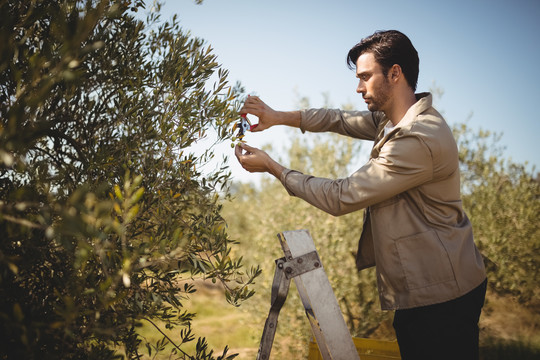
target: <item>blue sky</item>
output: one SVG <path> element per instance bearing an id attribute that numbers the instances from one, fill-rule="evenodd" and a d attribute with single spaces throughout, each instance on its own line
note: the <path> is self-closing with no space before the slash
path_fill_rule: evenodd
<path id="1" fill-rule="evenodd" d="M 444 115 L 449 124 L 461 123 L 470 117 L 469 124 L 473 129 L 483 128 L 504 134 L 500 143 L 506 147 L 505 156 L 521 163 L 526 162 L 540 169 L 540 117 L 535 109 L 540 102 L 540 0 L 503 1 L 499 0 L 437 1 L 376 0 L 366 1 L 277 0 L 269 1 L 243 0 L 205 0 L 201 6 L 190 0 L 165 0 L 161 15 L 166 20 L 176 13 L 183 28 L 195 36 L 205 39 L 214 49 L 220 63 L 229 70 L 231 82 L 241 81 L 248 93 L 255 93 L 276 110 L 294 110 L 299 95 L 308 97 L 313 107 L 323 106 L 323 93 L 327 93 L 333 107 L 352 102 L 360 111 L 366 107 L 359 95 L 355 93 L 356 80 L 352 71 L 347 68 L 345 59 L 348 50 L 362 38 L 380 29 L 397 29 L 409 36 L 419 53 L 420 67 L 418 91 L 427 91 L 435 86 L 445 90 L 442 98 L 436 100 L 435 105 Z M 288 140 L 286 135 L 298 130 L 273 128 L 266 132 L 246 135 L 250 145 L 259 147 L 270 141 L 279 146 Z M 230 159 L 231 170 L 237 179 L 250 179 L 248 175 Z M 219 150 L 232 156 L 232 150 L 228 144 Z"/>

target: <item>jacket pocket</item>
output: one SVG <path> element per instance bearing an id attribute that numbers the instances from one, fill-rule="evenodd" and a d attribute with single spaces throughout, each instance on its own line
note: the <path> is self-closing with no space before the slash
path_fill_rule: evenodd
<path id="1" fill-rule="evenodd" d="M 437 234 L 433 229 L 428 231 L 405 237 L 396 240 L 396 245 L 403 271 L 405 276 L 408 289 L 416 289 L 450 281 L 455 281 L 455 277 L 449 257 L 445 248 Z"/>

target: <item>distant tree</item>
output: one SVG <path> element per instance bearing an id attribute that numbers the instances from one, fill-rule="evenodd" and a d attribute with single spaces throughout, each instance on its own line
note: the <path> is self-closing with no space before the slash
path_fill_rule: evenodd
<path id="1" fill-rule="evenodd" d="M 460 160 L 462 168 L 462 182 L 464 207 L 472 221 L 476 241 L 486 260 L 489 284 L 497 293 L 514 295 L 523 305 L 540 306 L 540 229 L 539 223 L 540 205 L 540 184 L 534 177 L 533 170 L 529 170 L 526 164 L 519 164 L 504 156 L 504 150 L 500 144 L 501 135 L 483 130 L 473 131 L 464 123 L 455 127 L 454 132 L 460 148 Z"/>
<path id="2" fill-rule="evenodd" d="M 184 344 L 197 338 L 189 326 L 194 314 L 183 308 L 183 299 L 195 293 L 194 278 L 207 278 L 224 283 L 228 300 L 235 305 L 254 294 L 248 287 L 259 271 L 256 267 L 243 271 L 241 261 L 230 254 L 235 241 L 229 237 L 221 214 L 220 195 L 227 196 L 229 175 L 226 166 L 206 175 L 199 169 L 215 155 L 211 147 L 198 156 L 189 148 L 211 131 L 217 133 L 217 142 L 229 138 L 227 127 L 236 116 L 235 102 L 240 93 L 227 83 L 227 71 L 220 68 L 210 46 L 181 29 L 176 19 L 162 23 L 156 10 L 144 21 L 136 20 L 135 13 L 144 8 L 144 1 L 63 1 L 1 0 L 0 45 L 0 335 L 0 359 L 140 359 L 142 350 L 150 356 L 172 347 L 171 358 L 221 359 L 234 357 L 224 353 L 216 357 L 203 338 L 198 338 L 194 353 L 186 354 Z M 165 337 L 157 343 L 149 343 L 136 332 L 142 323 L 152 324 L 158 330 L 177 328 L 176 338 Z"/>
<path id="3" fill-rule="evenodd" d="M 393 314 L 379 310 L 374 270 L 356 271 L 353 256 L 362 226 L 362 214 L 357 212 L 340 217 L 333 217 L 296 198 L 289 196 L 278 181 L 265 176 L 259 185 L 239 184 L 234 188 L 235 200 L 226 205 L 224 214 L 234 235 L 248 240 L 250 244 L 239 248 L 247 258 L 262 266 L 266 270 L 257 288 L 257 305 L 260 317 L 265 318 L 268 309 L 259 303 L 269 303 L 274 259 L 283 256 L 275 234 L 285 230 L 308 229 L 312 235 L 352 335 L 364 337 L 371 337 L 383 321 L 389 322 Z M 517 296 L 523 305 L 539 306 L 540 290 L 540 239 L 538 217 L 540 210 L 540 184 L 527 169 L 527 165 L 517 164 L 506 158 L 499 144 L 499 136 L 482 130 L 474 131 L 464 123 L 453 127 L 460 150 L 464 207 L 473 224 L 475 240 L 486 259 L 490 286 L 499 293 Z M 361 165 L 357 156 L 362 150 L 359 141 L 331 134 L 312 135 L 308 138 L 293 138 L 292 144 L 286 148 L 285 158 L 280 161 L 292 168 L 317 176 L 332 178 L 345 177 Z M 276 347 L 277 352 L 286 349 L 297 357 L 306 355 L 305 347 L 311 335 L 301 304 L 293 288 L 282 312 L 286 320 L 281 320 L 276 340 L 281 345 Z M 309 99 L 300 96 L 300 107 L 309 107 Z M 297 339 L 300 332 L 304 338 L 291 342 L 290 337 Z M 349 104 L 342 108 L 353 109 Z M 381 329 L 377 336 L 385 332 Z"/>
<path id="4" fill-rule="evenodd" d="M 224 215 L 230 227 L 231 234 L 245 240 L 238 249 L 246 259 L 260 265 L 265 270 L 256 287 L 255 300 L 246 305 L 259 315 L 261 324 L 268 313 L 270 302 L 270 292 L 275 266 L 274 260 L 283 256 L 276 234 L 288 230 L 308 229 L 312 236 L 351 333 L 355 336 L 370 337 L 383 321 L 392 315 L 380 310 L 374 269 L 357 272 L 355 262 L 355 254 L 362 226 L 362 211 L 338 217 L 331 216 L 297 198 L 290 197 L 277 180 L 267 176 L 263 177 L 260 184 L 236 184 L 233 201 L 225 205 Z M 295 138 L 285 151 L 286 155 L 282 162 L 292 168 L 314 175 L 331 178 L 346 177 L 358 163 L 358 155 L 361 150 L 361 142 L 334 134 L 313 134 L 308 138 Z M 295 290 L 292 286 L 281 314 L 273 354 L 278 358 L 302 358 L 307 356 L 306 348 L 312 335 L 304 310 Z"/>

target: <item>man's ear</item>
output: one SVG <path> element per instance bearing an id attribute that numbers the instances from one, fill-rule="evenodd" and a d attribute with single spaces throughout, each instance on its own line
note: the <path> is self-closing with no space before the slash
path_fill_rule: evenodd
<path id="1" fill-rule="evenodd" d="M 391 81 L 396 81 L 403 75 L 402 72 L 400 65 L 396 64 L 394 64 L 391 68 L 389 72 Z"/>

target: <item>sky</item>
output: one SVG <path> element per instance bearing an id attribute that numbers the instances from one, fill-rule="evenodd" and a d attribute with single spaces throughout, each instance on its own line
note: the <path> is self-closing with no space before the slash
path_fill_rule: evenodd
<path id="1" fill-rule="evenodd" d="M 417 91 L 422 92 L 437 88 L 443 90 L 443 96 L 435 98 L 434 106 L 443 114 L 450 125 L 467 121 L 472 130 L 480 128 L 502 134 L 501 145 L 505 147 L 504 155 L 519 163 L 528 163 L 530 169 L 540 170 L 540 117 L 535 110 L 540 101 L 540 0 L 462 0 L 444 1 L 422 0 L 356 0 L 276 0 L 268 1 L 246 0 L 205 0 L 202 5 L 196 5 L 194 0 L 163 0 L 162 19 L 168 19 L 177 14 L 181 26 L 193 36 L 204 39 L 214 50 L 220 64 L 230 71 L 229 78 L 230 83 L 241 82 L 247 92 L 255 94 L 275 110 L 296 110 L 299 96 L 309 98 L 311 107 L 322 107 L 327 94 L 332 108 L 351 103 L 359 110 L 366 110 L 362 97 L 356 93 L 357 80 L 346 64 L 346 56 L 350 48 L 363 38 L 378 30 L 397 29 L 408 36 L 420 55 L 420 71 Z M 300 132 L 296 129 L 276 127 L 263 132 L 247 134 L 245 138 L 250 145 L 260 147 L 270 142 L 276 148 L 286 146 L 291 134 Z M 259 178 L 246 172 L 236 163 L 229 142 L 216 150 L 229 156 L 229 165 L 235 179 L 241 181 L 252 181 Z M 250 120 L 256 124 L 257 118 L 252 116 Z"/>

